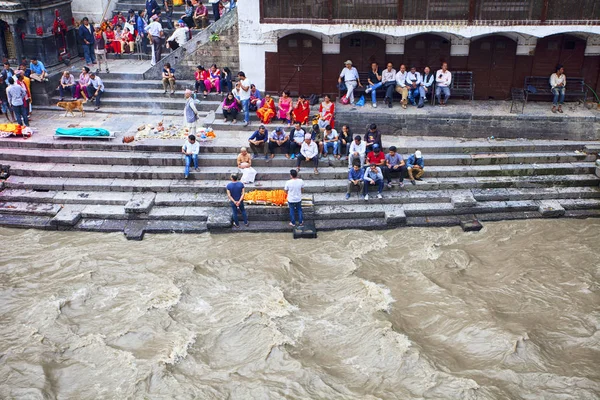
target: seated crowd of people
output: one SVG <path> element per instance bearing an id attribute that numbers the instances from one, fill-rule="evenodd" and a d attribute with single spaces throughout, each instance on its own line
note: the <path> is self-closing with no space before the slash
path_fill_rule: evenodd
<path id="1" fill-rule="evenodd" d="M 450 87 L 452 80 L 452 75 L 445 61 L 440 68 L 434 75 L 429 66 L 425 67 L 422 74 L 413 65 L 408 72 L 404 64 L 400 65 L 400 69 L 396 71 L 392 63 L 388 63 L 385 69 L 381 70 L 376 62 L 372 62 L 368 75 L 365 93 L 371 95 L 372 107 L 377 107 L 376 98 L 379 88 L 385 93 L 384 100 L 389 108 L 393 108 L 393 92 L 399 93 L 401 97 L 400 104 L 404 110 L 409 103 L 422 109 L 428 95 L 433 99 L 435 87 L 435 96 L 440 106 L 445 106 L 451 94 Z M 363 87 L 358 70 L 354 67 L 351 60 L 346 60 L 344 68 L 341 72 L 338 79 L 338 85 L 341 90 L 346 92 L 341 100 L 342 104 L 355 104 L 354 90 L 358 87 Z"/>

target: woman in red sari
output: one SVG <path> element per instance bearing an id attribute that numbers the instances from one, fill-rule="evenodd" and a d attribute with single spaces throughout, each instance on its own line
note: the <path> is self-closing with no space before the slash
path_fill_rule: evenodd
<path id="1" fill-rule="evenodd" d="M 335 120 L 334 116 L 335 112 L 335 104 L 331 100 L 330 95 L 325 95 L 324 100 L 321 104 L 319 110 L 319 118 L 318 125 L 323 129 L 330 124 L 333 129 L 335 126 Z"/>
<path id="2" fill-rule="evenodd" d="M 276 112 L 275 104 L 273 100 L 269 94 L 265 94 L 265 98 L 263 103 L 261 107 L 257 111 L 257 115 L 263 124 L 269 124 L 275 116 Z"/>
<path id="3" fill-rule="evenodd" d="M 112 53 L 121 54 L 121 45 L 120 41 L 116 38 L 115 33 L 109 24 L 106 29 L 106 33 L 105 31 L 107 41 L 106 46 L 107 52 Z"/>
<path id="4" fill-rule="evenodd" d="M 303 95 L 301 95 L 298 100 L 296 105 L 292 113 L 293 115 L 293 120 L 300 123 L 302 125 L 308 124 L 309 117 L 310 111 L 310 105 Z"/>

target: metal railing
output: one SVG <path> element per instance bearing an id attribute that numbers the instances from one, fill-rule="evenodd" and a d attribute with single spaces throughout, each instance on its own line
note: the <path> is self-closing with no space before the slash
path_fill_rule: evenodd
<path id="1" fill-rule="evenodd" d="M 600 24 L 600 1 L 596 0 L 529 0 L 260 0 L 261 14 L 261 21 L 265 23 L 355 23 L 381 25 L 390 23 L 399 24 L 444 24 L 444 21 L 476 25 L 555 24 L 559 21 L 564 24 Z"/>

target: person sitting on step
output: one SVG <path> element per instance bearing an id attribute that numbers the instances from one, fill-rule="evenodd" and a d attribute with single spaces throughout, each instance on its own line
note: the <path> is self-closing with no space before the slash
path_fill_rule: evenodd
<path id="1" fill-rule="evenodd" d="M 322 130 L 320 129 L 318 124 L 313 124 L 312 127 L 310 134 L 311 134 L 312 141 L 316 143 L 318 147 L 319 151 L 319 155 L 323 153 L 323 139 L 324 139 Z"/>
<path id="2" fill-rule="evenodd" d="M 401 95 L 401 107 L 405 110 L 407 107 L 408 87 L 406 83 L 406 79 L 407 75 L 406 67 L 403 63 L 396 75 L 396 84 L 395 91 Z"/>
<path id="3" fill-rule="evenodd" d="M 297 166 L 296 170 L 300 172 L 300 166 L 302 161 L 312 162 L 314 167 L 314 174 L 319 175 L 318 166 L 319 159 L 318 154 L 318 147 L 315 142 L 312 141 L 311 134 L 306 134 L 303 142 L 301 148 L 300 153 L 297 160 Z"/>
<path id="4" fill-rule="evenodd" d="M 254 183 L 257 172 L 252 166 L 252 157 L 248 153 L 246 147 L 242 147 L 240 150 L 240 153 L 237 157 L 237 166 L 239 171 L 242 175 L 241 178 L 241 182 L 245 184 Z"/>
<path id="5" fill-rule="evenodd" d="M 370 124 L 368 129 L 366 133 L 365 132 L 364 140 L 366 144 L 366 151 L 368 152 L 372 150 L 374 144 L 378 144 L 380 148 L 382 147 L 381 134 L 378 130 L 376 124 Z"/>
<path id="6" fill-rule="evenodd" d="M 382 198 L 382 193 L 384 185 L 384 178 L 380 168 L 376 164 L 372 164 L 365 170 L 364 177 L 364 191 L 363 189 L 364 196 L 364 200 L 369 200 L 369 191 L 370 187 L 377 187 L 378 192 L 377 196 L 378 200 Z"/>
<path id="7" fill-rule="evenodd" d="M 256 112 L 261 106 L 262 104 L 262 98 L 261 93 L 256 87 L 254 84 L 251 84 L 250 93 L 250 102 L 249 107 L 250 111 Z"/>
<path id="8" fill-rule="evenodd" d="M 371 93 L 372 103 L 372 107 L 375 108 L 377 107 L 376 98 L 376 90 L 382 86 L 383 86 L 382 77 L 382 71 L 378 68 L 378 64 L 374 61 L 371 65 L 371 70 L 369 71 L 368 80 L 369 85 L 365 91 L 366 94 Z"/>
<path id="9" fill-rule="evenodd" d="M 120 36 L 121 50 L 122 53 L 133 53 L 134 51 L 134 38 L 132 32 L 128 29 L 130 28 L 125 27 L 122 32 Z"/>
<path id="10" fill-rule="evenodd" d="M 71 94 L 73 101 L 75 98 L 76 86 L 74 77 L 68 70 L 64 71 L 59 83 L 58 87 L 60 95 L 60 101 L 64 101 L 65 91 L 68 90 Z"/>
<path id="11" fill-rule="evenodd" d="M 367 153 L 366 160 L 366 164 L 369 165 L 376 165 L 381 168 L 382 168 L 386 165 L 385 155 L 378 144 L 374 144 L 373 146 L 373 150 Z"/>
<path id="12" fill-rule="evenodd" d="M 420 95 L 420 89 L 422 81 L 421 74 L 417 71 L 415 66 L 412 66 L 410 70 L 407 74 L 408 99 L 411 104 L 420 108 L 423 107 L 423 100 Z"/>
<path id="13" fill-rule="evenodd" d="M 253 153 L 253 157 L 256 158 L 258 157 L 259 151 L 264 155 L 265 160 L 269 159 L 268 158 L 268 133 L 265 126 L 261 125 L 248 139 L 250 148 Z"/>
<path id="14" fill-rule="evenodd" d="M 271 96 L 266 92 L 264 100 L 261 107 L 259 107 L 256 113 L 262 124 L 269 124 L 276 114 L 275 103 Z"/>
<path id="15" fill-rule="evenodd" d="M 421 151 L 417 150 L 414 154 L 411 154 L 408 158 L 406 162 L 408 174 L 411 184 L 416 185 L 415 179 L 421 181 L 424 173 L 424 162 Z"/>
<path id="16" fill-rule="evenodd" d="M 277 110 L 277 117 L 283 122 L 288 124 L 288 126 L 291 126 L 291 122 L 292 118 L 291 116 L 292 110 L 292 99 L 289 97 L 291 92 L 287 91 L 283 91 L 277 105 L 278 112 Z"/>
<path id="17" fill-rule="evenodd" d="M 31 60 L 29 67 L 31 70 L 30 79 L 40 82 L 44 81 L 48 81 L 48 74 L 44 64 L 35 57 L 34 56 Z"/>
<path id="18" fill-rule="evenodd" d="M 208 80 L 209 74 L 202 65 L 198 65 L 195 72 L 195 93 L 199 93 L 202 91 L 204 99 L 208 98 L 207 97 L 208 93 L 205 82 Z"/>
<path id="19" fill-rule="evenodd" d="M 396 76 L 397 72 L 393 67 L 393 63 L 388 63 L 386 69 L 382 71 L 382 81 L 383 87 L 386 92 L 384 102 L 389 106 L 387 107 L 392 108 L 393 93 L 395 89 L 396 85 Z"/>
<path id="20" fill-rule="evenodd" d="M 357 191 L 358 195 L 359 194 L 363 193 L 364 189 L 364 171 L 361 167 L 360 163 L 358 161 L 353 163 L 352 167 L 349 168 L 348 177 L 347 191 L 345 197 L 347 201 L 350 197 L 352 191 Z"/>
<path id="21" fill-rule="evenodd" d="M 237 116 L 239 112 L 239 106 L 237 101 L 232 93 L 228 93 L 222 104 L 223 116 L 224 117 L 223 121 L 225 124 L 228 120 L 228 116 L 232 118 L 232 124 L 236 124 L 237 120 Z"/>
<path id="22" fill-rule="evenodd" d="M 200 1 L 197 6 L 192 17 L 194 22 L 195 28 L 196 29 L 204 29 L 207 27 L 208 23 L 208 12 L 207 8 L 203 5 L 201 1 Z"/>
<path id="23" fill-rule="evenodd" d="M 349 151 L 348 159 L 349 163 L 349 169 L 353 164 L 354 162 L 359 161 L 361 166 L 363 166 L 365 162 L 365 158 L 366 148 L 365 142 L 363 142 L 360 135 L 356 135 L 353 142 L 350 144 Z"/>
<path id="24" fill-rule="evenodd" d="M 338 154 L 345 159 L 348 153 L 349 146 L 352 140 L 352 136 L 349 125 L 346 124 L 342 126 L 342 130 L 338 136 L 339 140 L 338 149 Z"/>
<path id="25" fill-rule="evenodd" d="M 171 96 L 175 93 L 175 70 L 172 68 L 170 63 L 166 63 L 162 71 L 162 82 L 164 90 L 164 94 L 166 94 L 169 87 Z"/>
<path id="26" fill-rule="evenodd" d="M 339 136 L 336 130 L 329 125 L 325 129 L 323 137 L 323 152 L 322 154 L 324 158 L 329 156 L 328 155 L 329 148 L 332 148 L 333 154 L 335 158 L 339 158 Z"/>
<path id="27" fill-rule="evenodd" d="M 451 72 L 447 70 L 448 64 L 443 61 L 441 69 L 437 71 L 436 76 L 436 85 L 435 90 L 437 101 L 440 106 L 445 106 L 451 94 L 450 89 L 450 85 L 452 80 L 452 76 Z M 442 101 L 441 95 L 443 91 L 444 98 Z"/>
<path id="28" fill-rule="evenodd" d="M 184 155 L 185 161 L 184 177 L 186 180 L 189 176 L 190 169 L 190 165 L 193 163 L 196 172 L 198 169 L 198 159 L 200 148 L 200 146 L 196 139 L 195 135 L 190 134 L 182 147 L 182 154 Z"/>
<path id="29" fill-rule="evenodd" d="M 92 101 L 95 97 L 95 106 L 94 111 L 100 110 L 101 98 L 102 94 L 103 95 L 105 88 L 101 78 L 94 73 L 90 73 L 90 80 L 89 84 L 87 88 L 88 98 Z"/>
<path id="30" fill-rule="evenodd" d="M 294 159 L 300 152 L 302 146 L 305 140 L 306 131 L 302 128 L 300 123 L 296 122 L 293 129 L 290 132 L 290 138 L 289 151 L 291 159 Z"/>
<path id="31" fill-rule="evenodd" d="M 290 141 L 289 135 L 287 135 L 282 127 L 277 127 L 271 134 L 269 138 L 269 149 L 271 160 L 274 156 L 275 148 L 280 148 L 285 154 L 288 159 L 289 157 L 288 153 L 289 149 L 289 139 Z"/>
<path id="32" fill-rule="evenodd" d="M 404 185 L 403 181 L 405 176 L 407 173 L 407 169 L 406 164 L 401 154 L 397 153 L 397 148 L 394 146 L 390 146 L 388 153 L 385 157 L 385 164 L 382 169 L 383 169 L 383 174 L 387 181 L 387 187 L 391 189 L 392 185 L 392 178 L 395 177 L 399 178 L 399 185 L 401 189 Z"/>
<path id="33" fill-rule="evenodd" d="M 292 113 L 293 118 L 294 122 L 299 122 L 303 125 L 308 124 L 310 115 L 310 105 L 308 100 L 302 95 L 300 95 Z"/>
<path id="34" fill-rule="evenodd" d="M 185 44 L 188 40 L 189 34 L 189 29 L 183 20 L 178 20 L 177 27 L 170 37 L 167 40 L 167 47 L 174 51 Z"/>
<path id="35" fill-rule="evenodd" d="M 331 97 L 325 93 L 324 97 L 324 101 L 320 103 L 319 112 L 319 117 L 318 124 L 320 128 L 324 129 L 328 124 L 335 128 L 335 104 L 331 101 Z"/>

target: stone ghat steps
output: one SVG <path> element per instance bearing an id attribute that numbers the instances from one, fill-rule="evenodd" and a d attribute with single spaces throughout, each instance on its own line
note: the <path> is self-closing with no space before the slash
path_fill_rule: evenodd
<path id="1" fill-rule="evenodd" d="M 103 95 L 101 99 L 101 107 L 107 107 L 119 109 L 123 106 L 133 110 L 137 113 L 140 109 L 144 109 L 156 114 L 161 114 L 163 110 L 176 110 L 182 116 L 185 104 L 185 100 L 182 92 L 176 93 L 170 96 L 169 94 L 165 95 L 161 92 L 158 97 L 136 98 L 129 98 L 124 102 L 124 97 L 128 96 L 123 92 L 122 97 L 113 94 L 105 96 Z M 199 111 L 204 111 L 204 115 L 215 109 L 218 104 L 218 101 L 206 101 L 197 106 Z M 88 101 L 83 107 L 88 108 L 95 107 L 95 103 Z M 57 96 L 53 96 L 50 101 L 54 104 L 61 99 Z"/>
<path id="2" fill-rule="evenodd" d="M 223 193 L 223 189 L 230 180 L 195 180 L 173 179 L 134 179 L 112 178 L 95 178 L 35 177 L 12 175 L 4 182 L 5 188 L 33 190 L 72 191 L 131 192 L 150 192 Z M 412 191 L 429 190 L 519 188 L 571 187 L 596 186 L 600 183 L 600 178 L 592 174 L 562 175 L 489 176 L 473 177 L 450 177 L 430 178 L 417 182 L 415 186 L 407 184 L 404 190 Z M 338 193 L 346 191 L 347 179 L 316 180 L 305 180 L 305 193 L 320 193 L 329 192 Z M 256 188 L 265 190 L 282 189 L 286 180 L 267 180 L 261 182 L 262 186 Z M 253 185 L 248 185 L 248 190 L 254 189 Z M 384 196 L 388 193 L 386 189 Z"/>
<path id="3" fill-rule="evenodd" d="M 175 152 L 141 152 L 111 151 L 56 149 L 45 149 L 42 153 L 38 149 L 22 148 L 6 148 L 0 147 L 0 158 L 8 163 L 14 161 L 42 163 L 56 163 L 108 165 L 151 166 L 182 166 L 182 154 Z M 493 165 L 569 163 L 594 162 L 596 155 L 577 152 L 558 152 L 516 153 L 434 154 L 427 154 L 427 167 L 444 166 Z M 199 167 L 230 167 L 234 165 L 239 147 L 225 148 L 230 153 L 202 153 L 199 159 Z M 262 155 L 252 160 L 253 167 L 295 167 L 296 162 L 278 154 L 273 159 L 265 160 Z M 336 160 L 331 154 L 328 158 L 320 158 L 320 166 L 347 167 L 347 160 Z"/>
<path id="4" fill-rule="evenodd" d="M 104 74 L 103 82 L 108 93 L 108 89 L 130 89 L 139 90 L 158 89 L 162 89 L 162 83 L 158 76 L 155 80 L 144 80 L 142 74 L 140 74 L 138 79 L 132 79 L 124 80 L 111 78 L 112 74 Z M 191 80 L 182 80 L 176 79 L 176 89 L 181 90 L 185 90 L 186 88 L 195 89 L 195 81 Z M 209 94 L 216 96 L 218 93 L 212 92 Z M 176 75 L 177 77 L 177 70 Z"/>
<path id="5" fill-rule="evenodd" d="M 116 106 L 105 106 L 103 101 L 99 110 L 92 111 L 95 106 L 93 102 L 89 102 L 84 105 L 84 111 L 87 113 L 116 114 L 143 115 L 157 115 L 157 111 L 156 109 L 150 108 L 135 108 Z M 165 116 L 182 116 L 182 110 L 171 109 L 173 110 L 160 110 L 158 115 Z M 64 115 L 64 109 L 53 106 L 36 106 L 35 109 L 38 110 L 55 111 Z M 209 113 L 207 112 L 199 111 L 200 118 L 204 118 Z M 73 117 L 69 114 L 68 118 L 75 118 L 79 117 L 78 112 L 75 112 L 75 117 Z M 56 98 L 52 100 L 56 102 Z M 76 119 L 71 121 L 76 122 Z"/>
<path id="6" fill-rule="evenodd" d="M 403 146 L 395 144 L 395 137 L 384 137 L 384 148 L 393 145 L 398 145 L 398 152 L 404 155 L 411 153 L 417 148 L 421 150 L 426 158 L 433 154 L 463 154 L 474 158 L 489 159 L 504 158 L 507 152 L 509 157 L 521 153 L 573 152 L 593 153 L 597 154 L 600 150 L 596 142 L 546 141 L 541 140 L 523 141 L 518 140 L 502 141 L 475 140 L 462 143 L 452 140 L 419 140 L 406 142 Z M 7 149 L 21 148 L 28 149 L 83 150 L 90 151 L 107 151 L 128 153 L 143 152 L 180 153 L 182 140 L 141 141 L 137 141 L 126 145 L 115 141 L 99 141 L 62 139 L 42 142 L 34 141 L 27 141 L 11 138 L 0 138 L 0 148 Z M 222 129 L 216 130 L 217 140 L 200 142 L 200 154 L 209 154 L 228 153 L 237 155 L 241 146 L 248 143 L 244 140 L 240 141 L 236 140 L 221 139 L 240 132 L 240 130 Z M 472 153 L 487 153 L 478 155 Z"/>
<path id="7" fill-rule="evenodd" d="M 363 204 L 405 204 L 444 203 L 457 202 L 461 199 L 467 199 L 472 203 L 471 197 L 476 201 L 513 201 L 540 200 L 577 199 L 600 199 L 600 187 L 568 187 L 512 188 L 478 189 L 419 190 L 399 190 L 396 186 L 390 190 L 385 189 L 383 199 L 372 198 L 368 203 L 360 197 L 353 193 L 350 199 L 346 200 L 343 193 L 316 193 L 312 195 L 315 206 L 325 206 Z M 92 205 L 124 206 L 137 194 L 133 192 L 87 191 L 74 190 L 69 191 L 18 189 L 6 189 L 0 192 L 0 202 L 9 202 L 42 203 L 65 205 L 69 204 Z M 154 197 L 153 206 L 170 207 L 227 207 L 228 203 L 223 187 L 220 192 L 208 193 L 160 192 L 150 195 Z M 248 191 L 255 189 L 248 187 Z"/>
<path id="8" fill-rule="evenodd" d="M 182 178 L 182 166 L 150 166 L 79 164 L 74 169 L 74 164 L 62 163 L 45 163 L 14 161 L 10 161 L 0 158 L 0 164 L 11 164 L 11 176 L 28 177 L 71 178 L 90 178 L 107 179 L 112 178 L 130 180 L 136 179 L 147 180 L 176 180 Z M 478 165 L 432 166 L 426 168 L 427 180 L 434 178 L 502 177 L 593 174 L 596 167 L 593 162 L 576 162 L 570 163 L 522 164 L 490 165 Z M 237 167 L 229 166 L 205 166 L 196 171 L 190 172 L 189 180 L 227 180 L 231 174 L 239 172 Z M 303 166 L 300 173 L 303 179 L 314 180 L 339 180 L 347 178 L 348 172 L 348 167 L 321 167 L 317 176 L 313 171 L 313 167 Z M 276 180 L 285 180 L 289 178 L 291 164 L 287 167 L 255 167 L 257 173 L 257 182 Z"/>

